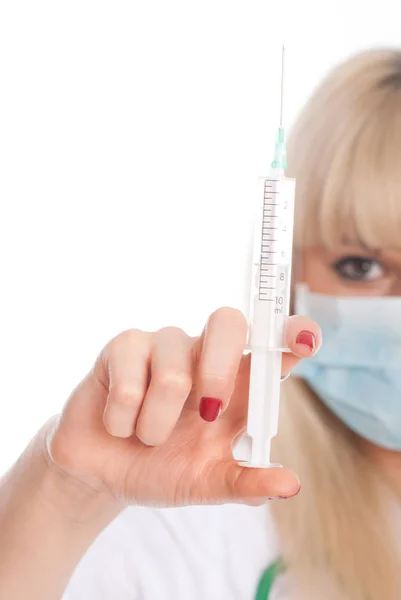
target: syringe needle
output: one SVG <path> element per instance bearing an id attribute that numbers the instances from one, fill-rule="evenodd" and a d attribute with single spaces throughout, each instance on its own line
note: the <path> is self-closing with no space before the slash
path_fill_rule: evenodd
<path id="1" fill-rule="evenodd" d="M 283 171 L 287 168 L 286 159 L 285 138 L 285 134 L 283 126 L 283 116 L 284 94 L 284 67 L 285 49 L 283 44 L 282 49 L 281 79 L 280 113 L 280 120 L 279 127 L 277 133 L 274 156 L 274 159 L 271 165 L 272 168 L 279 169 Z"/>
<path id="2" fill-rule="evenodd" d="M 280 128 L 284 127 L 283 126 L 283 106 L 284 86 L 284 62 L 285 48 L 283 44 L 282 49 L 282 55 L 281 76 L 281 96 L 280 117 Z"/>

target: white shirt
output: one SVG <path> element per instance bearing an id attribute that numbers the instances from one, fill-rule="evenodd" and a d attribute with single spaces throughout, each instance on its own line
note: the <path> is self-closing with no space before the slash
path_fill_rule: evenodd
<path id="1" fill-rule="evenodd" d="M 62 600 L 253 600 L 261 574 L 279 555 L 277 539 L 269 509 L 265 506 L 256 508 L 239 505 L 225 505 L 163 509 L 152 509 L 140 507 L 128 508 L 100 535 L 79 564 Z M 269 599 L 276 600 L 284 598 L 276 587 Z"/>

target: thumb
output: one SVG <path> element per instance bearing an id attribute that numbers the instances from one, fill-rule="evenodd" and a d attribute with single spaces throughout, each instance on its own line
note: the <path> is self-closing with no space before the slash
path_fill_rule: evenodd
<path id="1" fill-rule="evenodd" d="M 291 471 L 280 467 L 264 468 L 253 468 L 240 466 L 237 462 L 231 460 L 215 463 L 208 476 L 208 487 L 212 491 L 215 503 L 232 503 L 259 504 L 268 499 L 279 498 L 289 498 L 297 495 L 301 487 L 298 477 Z"/>

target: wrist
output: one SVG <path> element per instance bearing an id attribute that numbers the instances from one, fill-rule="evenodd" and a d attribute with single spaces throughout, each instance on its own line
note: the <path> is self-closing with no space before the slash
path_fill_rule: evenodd
<path id="1" fill-rule="evenodd" d="M 47 442 L 52 423 L 48 422 L 33 441 L 31 450 L 33 462 L 36 466 L 38 475 L 37 480 L 37 501 L 47 509 L 59 514 L 69 525 L 76 525 L 92 523 L 95 527 L 97 522 L 102 529 L 125 508 L 105 490 L 98 490 L 59 467 L 53 460 L 48 450 Z"/>
<path id="2" fill-rule="evenodd" d="M 78 533 L 80 537 L 87 538 L 89 542 L 120 513 L 123 507 L 110 495 L 95 489 L 62 470 L 52 460 L 47 449 L 46 439 L 51 426 L 50 421 L 38 433 L 11 469 L 0 481 L 0 519 L 11 522 L 23 515 L 28 515 L 31 522 L 40 521 L 45 517 L 63 535 L 69 536 Z"/>
<path id="3" fill-rule="evenodd" d="M 0 583 L 0 598 L 51 600 L 60 597 L 74 569 L 93 541 L 110 522 L 115 518 L 122 508 L 110 496 L 93 489 L 63 472 L 47 457 L 45 440 L 46 426 L 34 439 L 16 463 L 0 482 Z"/>

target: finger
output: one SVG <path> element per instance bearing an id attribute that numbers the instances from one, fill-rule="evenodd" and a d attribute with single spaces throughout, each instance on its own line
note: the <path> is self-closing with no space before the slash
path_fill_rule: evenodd
<path id="1" fill-rule="evenodd" d="M 212 467 L 207 475 L 207 489 L 213 489 L 215 494 L 213 501 L 217 503 L 232 502 L 241 502 L 251 504 L 257 504 L 258 499 L 263 501 L 269 498 L 287 498 L 295 496 L 300 490 L 300 481 L 292 471 L 282 468 L 259 469 L 239 466 L 234 460 L 225 462 L 216 462 Z"/>
<path id="2" fill-rule="evenodd" d="M 183 407 L 192 388 L 192 375 L 193 365 L 192 342 L 191 338 L 181 330 L 177 328 L 170 327 L 161 330 L 153 336 L 151 359 L 151 381 L 137 421 L 136 434 L 139 439 L 147 445 L 155 446 L 164 443 L 172 432 L 180 416 Z"/>
<path id="3" fill-rule="evenodd" d="M 321 328 L 313 321 L 307 317 L 299 316 L 292 316 L 287 320 L 286 335 L 287 345 L 291 352 L 284 353 L 282 360 L 282 376 L 287 375 L 302 359 L 311 357 L 319 350 L 322 340 Z"/>
<path id="4" fill-rule="evenodd" d="M 221 308 L 211 315 L 199 343 L 200 347 L 200 355 L 196 378 L 196 395 L 201 417 L 206 421 L 214 421 L 222 410 L 226 408 L 235 386 L 235 382 L 238 370 L 246 343 L 247 327 L 246 319 L 240 311 L 229 308 Z"/>
<path id="5" fill-rule="evenodd" d="M 133 433 L 138 414 L 146 393 L 148 378 L 151 334 L 135 330 L 129 330 L 116 337 L 106 348 L 101 357 L 107 375 L 109 391 L 103 419 L 107 431 L 114 436 L 124 438 L 130 437 Z"/>

